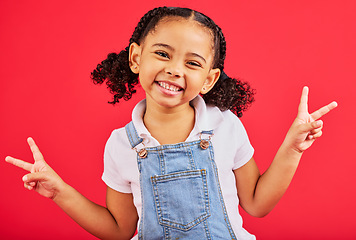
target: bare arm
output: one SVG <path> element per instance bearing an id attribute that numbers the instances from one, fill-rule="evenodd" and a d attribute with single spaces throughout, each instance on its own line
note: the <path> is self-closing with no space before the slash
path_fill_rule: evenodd
<path id="1" fill-rule="evenodd" d="M 241 206 L 251 215 L 259 217 L 263 217 L 269 213 L 281 198 L 287 189 L 294 175 L 297 168 L 303 152 L 311 146 L 314 141 L 322 135 L 323 122 L 318 119 L 333 109 L 337 106 L 335 101 L 323 107 L 311 114 L 308 113 L 308 88 L 304 87 L 300 103 L 298 110 L 298 114 L 287 134 L 284 141 L 276 154 L 272 163 L 265 173 L 261 175 L 253 158 L 244 166 L 234 171 Z"/>
<path id="2" fill-rule="evenodd" d="M 28 138 L 28 142 L 34 157 L 35 162 L 33 164 L 7 156 L 6 161 L 14 165 L 31 172 L 23 177 L 24 185 L 27 189 L 36 191 L 41 195 L 51 199 L 75 221 L 86 230 L 90 233 L 101 239 L 129 239 L 134 235 L 138 218 L 136 210 L 134 206 L 132 194 L 127 194 L 118 192 L 108 187 L 107 192 L 107 208 L 94 203 L 86 198 L 73 188 L 64 182 L 58 175 L 45 161 L 41 153 L 32 138 Z"/>
<path id="3" fill-rule="evenodd" d="M 86 198 L 73 188 L 68 185 L 67 184 L 61 193 L 53 200 L 59 207 L 75 221 L 88 232 L 101 239 L 121 239 L 126 240 L 132 238 L 135 232 L 138 218 L 136 210 L 133 203 L 133 198 L 132 194 L 121 193 L 107 187 L 107 208 L 94 203 Z"/>

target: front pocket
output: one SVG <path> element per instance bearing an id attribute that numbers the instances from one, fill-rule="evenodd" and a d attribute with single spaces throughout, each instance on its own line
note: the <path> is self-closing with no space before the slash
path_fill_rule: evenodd
<path id="1" fill-rule="evenodd" d="M 206 177 L 206 169 L 198 170 L 185 171 L 151 177 L 154 193 L 155 203 L 159 224 L 170 227 L 186 231 L 200 223 L 210 216 L 209 201 L 208 191 Z"/>

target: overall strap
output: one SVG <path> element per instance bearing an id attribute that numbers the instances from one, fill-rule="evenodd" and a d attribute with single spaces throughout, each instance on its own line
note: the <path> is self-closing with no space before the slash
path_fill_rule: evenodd
<path id="1" fill-rule="evenodd" d="M 213 135 L 213 130 L 209 130 L 211 131 L 202 131 L 201 134 L 212 135 Z"/>
<path id="2" fill-rule="evenodd" d="M 132 148 L 134 148 L 143 141 L 143 139 L 139 137 L 132 121 L 126 125 L 125 128 L 126 132 Z"/>

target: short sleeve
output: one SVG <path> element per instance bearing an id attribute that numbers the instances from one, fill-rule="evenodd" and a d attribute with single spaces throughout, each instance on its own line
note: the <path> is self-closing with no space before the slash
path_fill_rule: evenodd
<path id="1" fill-rule="evenodd" d="M 241 121 L 236 116 L 235 124 L 234 124 L 236 136 L 235 137 L 237 143 L 236 147 L 236 151 L 234 159 L 234 163 L 233 170 L 237 169 L 241 167 L 247 163 L 253 156 L 254 152 L 254 148 L 252 146 L 250 142 L 246 131 Z"/>
<path id="2" fill-rule="evenodd" d="M 132 193 L 130 182 L 124 178 L 123 173 L 124 170 L 122 164 L 119 163 L 124 156 L 118 154 L 120 151 L 120 147 L 119 134 L 116 129 L 111 135 L 106 144 L 104 154 L 104 171 L 102 176 L 102 180 L 104 181 L 107 186 L 117 191 L 124 193 Z"/>

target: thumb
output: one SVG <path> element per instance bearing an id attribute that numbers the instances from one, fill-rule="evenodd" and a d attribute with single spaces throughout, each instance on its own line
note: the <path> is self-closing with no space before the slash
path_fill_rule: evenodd
<path id="1" fill-rule="evenodd" d="M 48 177 L 46 173 L 44 172 L 34 172 L 36 173 L 31 173 L 24 175 L 22 179 L 24 183 L 28 183 L 32 182 L 43 181 L 48 180 Z"/>
<path id="2" fill-rule="evenodd" d="M 303 124 L 302 126 L 301 124 L 301 132 L 305 133 L 309 133 L 311 131 L 315 129 L 318 129 L 322 127 L 323 125 L 323 124 L 322 120 L 317 120 L 319 121 L 315 121 Z"/>

